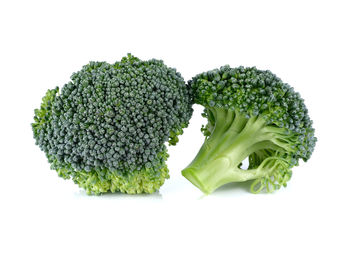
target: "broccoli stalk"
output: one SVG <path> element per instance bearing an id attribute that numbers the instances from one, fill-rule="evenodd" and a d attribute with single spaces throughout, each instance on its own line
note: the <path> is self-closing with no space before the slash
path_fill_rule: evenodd
<path id="1" fill-rule="evenodd" d="M 207 125 L 201 129 L 205 137 L 205 142 L 192 162 L 182 172 L 183 176 L 205 193 L 208 194 L 226 183 L 253 180 L 251 191 L 255 194 L 264 190 L 271 192 L 285 185 L 290 179 L 292 174 L 291 167 L 298 165 L 298 159 L 308 160 L 313 152 L 316 140 L 307 109 L 298 93 L 269 71 L 262 71 L 255 68 L 231 68 L 227 66 L 197 75 L 188 83 L 193 90 L 194 102 L 205 107 L 203 115 L 208 121 Z M 242 161 L 249 158 L 249 166 L 247 170 L 241 169 Z"/>
<path id="2" fill-rule="evenodd" d="M 201 189 L 204 193 L 209 194 L 222 185 L 232 182 L 241 182 L 256 179 L 270 177 L 276 169 L 280 169 L 284 171 L 284 176 L 280 176 L 279 182 L 285 184 L 290 178 L 289 160 L 287 154 L 283 155 L 282 153 L 292 151 L 290 144 L 293 139 L 285 129 L 266 125 L 265 121 L 262 117 L 256 116 L 249 118 L 237 111 L 228 110 L 217 108 L 206 108 L 211 120 L 215 120 L 215 125 L 211 134 L 205 141 L 198 154 L 188 167 L 181 172 L 184 176 L 195 185 Z M 264 149 L 272 149 L 282 154 L 266 158 L 256 168 L 245 170 L 240 168 L 242 161 L 253 154 Z M 256 184 L 252 184 L 252 192 L 259 192 L 263 187 L 255 188 Z"/>

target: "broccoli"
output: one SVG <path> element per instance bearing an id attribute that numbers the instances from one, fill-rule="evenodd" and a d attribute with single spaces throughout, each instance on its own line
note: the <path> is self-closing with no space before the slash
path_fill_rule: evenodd
<path id="1" fill-rule="evenodd" d="M 303 100 L 298 93 L 294 91 L 292 87 L 282 81 L 271 72 L 259 70 L 255 67 L 249 68 L 240 67 L 232 69 L 229 65 L 197 75 L 188 82 L 193 91 L 194 102 L 204 106 L 203 116 L 208 120 L 207 125 L 202 127 L 202 131 L 205 137 L 205 141 L 194 160 L 182 172 L 183 176 L 205 193 L 208 194 L 226 183 L 252 180 L 251 190 L 254 194 L 263 191 L 271 192 L 283 186 L 290 180 L 292 174 L 291 167 L 298 165 L 299 158 L 307 162 L 313 152 L 316 140 L 309 115 Z M 249 166 L 246 170 L 241 168 L 242 163 L 245 159 L 249 159 Z"/>
<path id="2" fill-rule="evenodd" d="M 178 141 L 178 136 L 183 133 L 183 129 L 187 127 L 192 114 L 192 100 L 190 91 L 181 75 L 175 69 L 167 67 L 162 61 L 153 59 L 148 61 L 143 61 L 129 54 L 120 61 L 112 65 L 105 62 L 91 62 L 83 67 L 80 71 L 72 74 L 71 81 L 64 85 L 61 90 L 57 88 L 48 91 L 42 101 L 40 109 L 36 109 L 32 129 L 36 143 L 46 155 L 52 169 L 57 171 L 58 175 L 65 179 L 71 179 L 88 193 L 99 194 L 107 192 L 121 192 L 131 194 L 156 192 L 169 176 L 168 169 L 166 163 L 168 156 L 165 141 L 174 146 Z"/>

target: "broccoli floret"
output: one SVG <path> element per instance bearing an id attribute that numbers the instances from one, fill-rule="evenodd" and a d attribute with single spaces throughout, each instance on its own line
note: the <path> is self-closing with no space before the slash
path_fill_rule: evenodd
<path id="1" fill-rule="evenodd" d="M 179 136 L 187 126 L 192 113 L 192 100 L 190 91 L 180 74 L 175 69 L 167 67 L 162 61 L 153 59 L 148 61 L 143 61 L 129 54 L 114 65 L 103 62 L 91 62 L 80 70 L 71 76 L 71 81 L 62 87 L 47 91 L 40 108 L 35 110 L 34 122 L 32 126 L 35 142 L 46 155 L 52 169 L 57 171 L 59 176 L 66 179 L 71 179 L 88 193 L 98 194 L 108 192 L 121 192 L 130 194 L 143 193 L 151 193 L 159 189 L 169 175 L 166 163 L 168 156 L 165 142 L 175 146 Z"/>
<path id="2" fill-rule="evenodd" d="M 205 136 L 205 141 L 196 157 L 182 173 L 186 178 L 205 193 L 208 194 L 226 183 L 253 180 L 250 191 L 257 193 L 263 190 L 271 192 L 283 186 L 290 180 L 292 174 L 291 167 L 298 165 L 299 158 L 307 162 L 313 152 L 316 140 L 309 115 L 303 100 L 298 93 L 294 91 L 292 87 L 282 81 L 271 72 L 259 70 L 254 67 L 250 68 L 222 66 L 224 67 L 197 75 L 188 83 L 193 90 L 194 102 L 205 107 L 203 115 L 208 120 L 207 125 L 202 127 L 202 131 Z M 249 159 L 249 166 L 247 170 L 241 169 L 242 162 L 247 158 Z"/>

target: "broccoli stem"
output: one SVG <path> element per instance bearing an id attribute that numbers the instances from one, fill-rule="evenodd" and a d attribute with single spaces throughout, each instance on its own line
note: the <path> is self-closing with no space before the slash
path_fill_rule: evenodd
<path id="1" fill-rule="evenodd" d="M 206 194 L 209 194 L 214 191 L 221 186 L 228 183 L 233 182 L 241 182 L 258 178 L 264 175 L 263 170 L 256 169 L 251 171 L 247 170 L 243 170 L 239 168 L 230 166 L 230 162 L 228 158 L 222 157 L 203 167 L 199 168 L 188 167 L 182 171 L 182 175 L 187 178 L 190 182 L 196 186 L 203 192 Z"/>
<path id="2" fill-rule="evenodd" d="M 283 131 L 278 128 L 270 129 L 263 118 L 256 116 L 248 118 L 237 111 L 226 110 L 217 108 L 207 108 L 209 115 L 212 115 L 215 124 L 210 136 L 205 141 L 194 160 L 182 172 L 183 176 L 205 193 L 209 194 L 219 187 L 227 183 L 234 182 L 240 182 L 259 178 L 267 175 L 272 169 L 264 169 L 260 168 L 248 170 L 242 170 L 239 167 L 243 160 L 253 153 L 262 149 L 272 149 L 281 151 L 285 150 L 285 143 L 279 140 L 276 135 L 283 135 Z"/>

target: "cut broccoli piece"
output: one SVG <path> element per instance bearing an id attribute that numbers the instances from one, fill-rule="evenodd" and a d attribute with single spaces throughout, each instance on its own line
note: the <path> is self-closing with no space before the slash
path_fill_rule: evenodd
<path id="1" fill-rule="evenodd" d="M 180 74 L 175 69 L 167 67 L 162 61 L 153 59 L 148 61 L 142 61 L 128 53 L 128 56 L 112 65 L 105 62 L 91 62 L 80 70 L 71 76 L 71 80 L 60 89 L 48 90 L 42 101 L 40 109 L 36 109 L 32 127 L 35 140 L 40 149 L 45 152 L 52 169 L 56 170 L 59 176 L 67 179 L 71 179 L 88 193 L 98 194 L 108 192 L 121 192 L 130 194 L 143 193 L 151 193 L 159 189 L 169 175 L 166 163 L 168 156 L 165 142 L 175 146 L 179 136 L 187 126 L 192 113 L 192 100 L 190 91 Z"/>
<path id="2" fill-rule="evenodd" d="M 253 180 L 250 191 L 257 193 L 265 190 L 271 192 L 283 186 L 290 180 L 292 174 L 291 167 L 298 165 L 299 159 L 308 160 L 313 152 L 316 140 L 307 109 L 302 98 L 289 85 L 284 83 L 277 77 L 269 71 L 262 71 L 255 68 L 231 68 L 227 66 L 197 75 L 188 83 L 192 89 L 195 103 L 205 106 L 203 116 L 208 120 L 207 125 L 202 127 L 202 131 L 206 138 L 204 143 L 196 157 L 182 173 L 186 178 L 205 193 L 208 194 L 226 183 Z M 241 169 L 242 161 L 249 157 L 249 166 L 247 170 Z"/>

